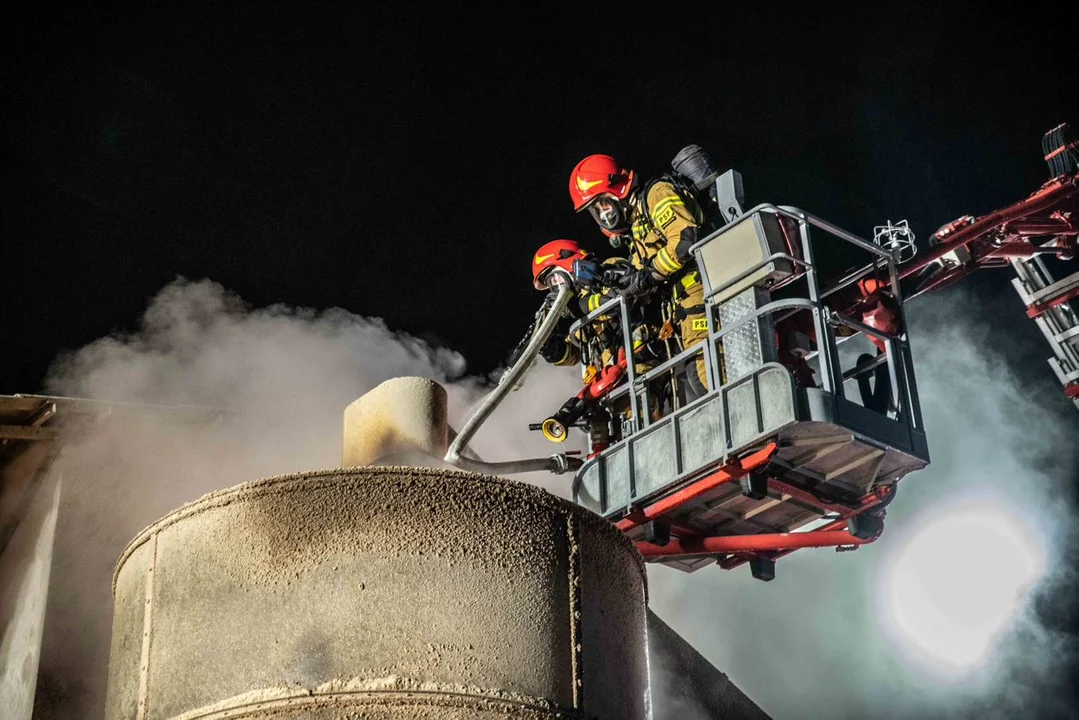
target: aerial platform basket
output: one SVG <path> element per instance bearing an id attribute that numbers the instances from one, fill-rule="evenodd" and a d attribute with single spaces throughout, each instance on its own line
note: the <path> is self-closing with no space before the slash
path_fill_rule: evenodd
<path id="1" fill-rule="evenodd" d="M 894 495 L 897 480 L 929 463 L 893 253 L 794 207 L 764 204 L 740 214 L 692 248 L 704 287 L 709 338 L 643 374 L 628 363 L 627 381 L 603 402 L 631 402 L 632 419 L 620 440 L 592 456 L 578 470 L 573 483 L 574 500 L 614 521 L 637 545 L 646 559 L 690 571 L 717 562 L 726 569 L 749 562 L 756 578 L 772 579 L 775 559 L 802 547 L 852 548 L 875 539 L 882 530 L 883 509 Z M 649 392 L 694 366 L 702 353 L 708 372 L 707 393 L 657 416 L 649 414 Z M 821 254 L 840 259 L 848 270 L 827 287 L 822 287 L 814 250 L 825 240 L 832 246 Z M 851 291 L 869 288 L 892 309 L 890 325 L 863 302 L 851 302 Z M 624 341 L 630 346 L 627 301 L 616 297 L 579 322 L 583 324 L 603 314 L 621 313 Z M 860 339 L 869 351 L 860 354 L 848 352 Z"/>

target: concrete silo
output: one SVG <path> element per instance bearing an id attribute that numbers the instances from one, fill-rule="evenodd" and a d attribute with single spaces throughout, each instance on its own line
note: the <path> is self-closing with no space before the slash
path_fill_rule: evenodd
<path id="1" fill-rule="evenodd" d="M 436 382 L 400 377 L 383 384 L 345 410 L 344 467 L 257 480 L 207 495 L 168 514 L 141 532 L 122 553 L 113 581 L 115 607 L 106 718 L 124 718 L 535 717 L 644 718 L 649 716 L 645 571 L 638 552 L 611 524 L 589 511 L 529 484 L 449 467 L 441 461 L 453 432 L 446 424 L 445 391 Z"/>

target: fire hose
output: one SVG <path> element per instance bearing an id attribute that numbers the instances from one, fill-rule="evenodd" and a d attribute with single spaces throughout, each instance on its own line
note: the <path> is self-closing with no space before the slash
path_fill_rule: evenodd
<path id="1" fill-rule="evenodd" d="M 444 459 L 447 463 L 469 471 L 501 475 L 543 471 L 559 474 L 578 469 L 584 461 L 564 453 L 542 458 L 497 462 L 488 462 L 463 456 L 470 440 L 529 368 L 542 347 L 552 333 L 574 294 L 571 278 L 566 273 L 556 272 L 549 282 L 558 289 L 555 299 L 527 346 L 509 370 L 503 375 L 495 389 L 486 396 L 450 445 Z"/>

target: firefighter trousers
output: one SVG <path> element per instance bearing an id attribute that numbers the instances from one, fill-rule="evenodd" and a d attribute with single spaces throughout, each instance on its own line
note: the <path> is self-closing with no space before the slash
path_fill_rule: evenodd
<path id="1" fill-rule="evenodd" d="M 698 278 L 696 282 L 686 287 L 676 301 L 677 313 L 679 317 L 679 329 L 683 350 L 696 346 L 708 339 L 708 328 L 704 302 L 704 291 L 698 275 L 693 272 L 693 276 Z M 705 394 L 710 385 L 705 355 L 702 348 L 695 360 L 693 371 L 686 370 L 687 400 L 691 401 Z M 725 383 L 725 375 L 721 342 L 716 350 L 717 356 L 717 366 L 720 370 L 720 383 Z"/>

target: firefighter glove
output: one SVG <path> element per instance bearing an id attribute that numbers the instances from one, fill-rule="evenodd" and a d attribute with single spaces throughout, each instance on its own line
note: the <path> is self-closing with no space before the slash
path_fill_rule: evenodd
<path id="1" fill-rule="evenodd" d="M 622 288 L 625 284 L 628 278 L 633 272 L 632 266 L 627 262 L 613 263 L 604 269 L 601 282 L 602 286 L 609 288 Z"/>
<path id="2" fill-rule="evenodd" d="M 650 269 L 646 268 L 625 277 L 621 289 L 623 294 L 633 297 L 639 297 L 644 295 L 657 285 L 657 281 Z"/>
<path id="3" fill-rule="evenodd" d="M 566 341 L 564 337 L 556 336 L 551 336 L 544 344 L 539 352 L 546 362 L 555 363 L 564 360 L 568 350 Z"/>

